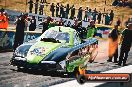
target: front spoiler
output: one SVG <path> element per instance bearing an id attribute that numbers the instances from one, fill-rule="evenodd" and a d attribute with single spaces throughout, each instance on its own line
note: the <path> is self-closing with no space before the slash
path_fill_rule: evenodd
<path id="1" fill-rule="evenodd" d="M 12 58 L 10 62 L 11 62 L 11 65 L 24 68 L 31 69 L 36 69 L 41 70 L 39 69 L 49 71 L 53 70 L 57 70 L 58 68 L 58 64 L 55 64 L 57 63 L 53 61 L 45 62 L 44 61 L 42 62 L 37 64 L 35 63 L 29 63 L 25 60 L 17 60 L 14 58 Z"/>

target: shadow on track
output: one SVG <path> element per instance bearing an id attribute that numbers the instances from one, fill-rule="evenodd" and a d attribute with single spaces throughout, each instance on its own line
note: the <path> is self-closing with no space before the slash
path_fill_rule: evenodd
<path id="1" fill-rule="evenodd" d="M 54 71 L 49 71 L 39 70 L 25 69 L 10 69 L 13 71 L 21 72 L 35 75 L 39 75 L 48 76 L 55 77 L 68 78 L 74 78 L 74 75 L 71 73 L 67 73 Z"/>

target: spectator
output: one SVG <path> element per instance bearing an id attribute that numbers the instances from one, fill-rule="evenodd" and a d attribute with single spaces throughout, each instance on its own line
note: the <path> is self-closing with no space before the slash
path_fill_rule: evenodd
<path id="1" fill-rule="evenodd" d="M 85 12 L 84 21 L 88 21 L 88 14 L 87 16 L 88 12 L 88 7 L 86 7 Z"/>
<path id="2" fill-rule="evenodd" d="M 60 16 L 61 18 L 64 13 L 64 7 L 61 3 L 60 10 Z"/>
<path id="3" fill-rule="evenodd" d="M 108 12 L 105 16 L 105 25 L 109 25 L 110 23 L 110 18 L 108 14 Z"/>
<path id="4" fill-rule="evenodd" d="M 42 15 L 43 15 L 44 3 L 42 2 L 40 2 L 40 7 L 39 12 L 40 10 L 39 14 Z"/>
<path id="5" fill-rule="evenodd" d="M 98 24 L 100 24 L 101 20 L 101 16 L 102 16 L 101 12 L 99 11 L 97 19 L 98 20 Z"/>
<path id="6" fill-rule="evenodd" d="M 55 7 L 54 4 L 55 3 L 52 3 L 50 9 L 50 10 L 52 13 L 52 17 L 54 17 L 55 8 L 53 7 Z"/>
<path id="7" fill-rule="evenodd" d="M 98 12 L 96 10 L 96 8 L 95 8 L 92 14 L 94 22 L 96 23 L 96 17 Z"/>
<path id="8" fill-rule="evenodd" d="M 32 13 L 33 5 L 33 0 L 31 0 L 28 2 L 29 6 L 29 13 Z"/>
<path id="9" fill-rule="evenodd" d="M 112 24 L 114 16 L 114 13 L 112 9 L 109 15 L 110 15 L 110 21 L 111 23 L 109 24 Z"/>
<path id="10" fill-rule="evenodd" d="M 18 18 L 15 23 L 16 23 L 16 30 L 14 44 L 14 52 L 18 46 L 22 44 L 23 44 L 24 38 L 24 33 L 25 23 L 26 19 L 25 21 L 25 15 L 22 15 L 19 17 Z"/>
<path id="11" fill-rule="evenodd" d="M 67 8 L 63 7 L 63 11 L 62 18 L 66 18 L 66 9 Z"/>
<path id="12" fill-rule="evenodd" d="M 118 27 L 119 26 L 121 25 L 121 21 L 119 17 L 116 23 Z"/>
<path id="13" fill-rule="evenodd" d="M 92 20 L 93 16 L 92 18 L 92 13 L 90 8 L 87 14 L 88 18 L 88 19 Z"/>
<path id="14" fill-rule="evenodd" d="M 56 17 L 58 17 L 59 7 L 59 3 L 57 3 L 56 8 Z"/>
<path id="15" fill-rule="evenodd" d="M 41 23 L 43 25 L 42 34 L 47 30 L 48 30 L 49 22 L 47 19 L 43 19 L 45 20 Z"/>
<path id="16" fill-rule="evenodd" d="M 114 57 L 114 63 L 117 63 L 118 53 L 118 44 L 119 34 L 118 27 L 116 24 L 114 28 L 109 35 L 109 56 L 108 54 L 109 59 L 106 61 L 111 62 L 112 62 L 112 58 Z"/>
<path id="17" fill-rule="evenodd" d="M 83 12 L 82 7 L 81 5 L 80 8 L 78 10 L 78 16 L 77 17 L 80 22 L 82 19 L 82 10 Z"/>
<path id="18" fill-rule="evenodd" d="M 36 0 L 35 4 L 34 2 L 35 6 L 35 14 L 37 14 L 38 8 L 38 3 L 39 5 L 38 0 Z"/>
<path id="19" fill-rule="evenodd" d="M 35 16 L 32 16 L 31 20 L 30 21 L 29 31 L 34 31 L 36 28 L 36 21 Z"/>
<path id="20" fill-rule="evenodd" d="M 128 65 L 126 63 L 128 56 L 128 54 L 130 50 L 132 43 L 132 37 L 131 39 L 132 35 L 132 23 L 129 23 L 128 25 L 128 29 L 125 29 L 122 34 L 122 41 L 120 54 L 119 61 L 118 65 L 121 66 L 122 64 L 123 61 L 123 66 L 124 66 Z"/>
<path id="21" fill-rule="evenodd" d="M 73 19 L 75 15 L 75 9 L 74 4 L 71 8 L 71 14 L 70 19 Z"/>
<path id="22" fill-rule="evenodd" d="M 70 8 L 68 3 L 66 7 L 66 19 L 68 19 L 69 12 Z"/>

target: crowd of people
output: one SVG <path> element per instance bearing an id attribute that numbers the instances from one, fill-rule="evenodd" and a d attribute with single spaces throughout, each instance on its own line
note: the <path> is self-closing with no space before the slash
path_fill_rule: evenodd
<path id="1" fill-rule="evenodd" d="M 74 19 L 75 17 L 80 21 L 84 20 L 82 21 L 94 20 L 94 22 L 98 22 L 98 24 L 103 23 L 106 25 L 111 25 L 113 21 L 114 15 L 114 13 L 112 9 L 110 13 L 106 13 L 106 12 L 101 13 L 101 11 L 97 11 L 96 8 L 92 10 L 88 5 L 84 10 L 82 6 L 78 7 L 80 8 L 75 8 L 75 6 L 74 5 L 70 6 L 68 3 L 65 7 L 63 4 L 57 3 L 56 5 L 53 3 L 51 3 L 49 11 L 50 9 L 51 13 L 51 17 L 56 17 L 70 19 Z M 40 1 L 40 4 L 39 1 L 40 0 L 36 0 L 35 4 L 33 1 L 33 0 L 31 0 L 27 3 L 29 3 L 29 13 L 32 13 L 33 8 L 33 4 L 34 4 L 35 10 L 35 14 L 38 14 L 38 7 L 39 9 L 39 15 L 43 15 L 44 12 L 43 11 L 45 6 L 47 6 L 47 2 L 43 0 Z M 77 15 L 78 16 L 75 16 L 76 10 L 78 10 Z M 83 16 L 84 13 L 84 18 Z"/>
<path id="2" fill-rule="evenodd" d="M 35 14 L 37 14 L 39 9 L 39 13 L 41 15 L 43 15 L 44 6 L 45 5 L 43 4 L 48 2 L 45 0 L 41 0 L 39 4 L 39 0 L 36 0 L 36 2 L 33 2 L 33 0 L 29 0 L 28 2 L 29 6 L 29 13 L 32 13 L 33 7 L 35 7 Z"/>

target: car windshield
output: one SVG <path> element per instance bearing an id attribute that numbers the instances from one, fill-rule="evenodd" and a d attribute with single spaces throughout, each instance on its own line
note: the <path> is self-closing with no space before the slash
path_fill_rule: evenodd
<path id="1" fill-rule="evenodd" d="M 54 39 L 55 40 L 59 40 L 60 42 L 64 42 L 69 43 L 69 33 L 65 32 L 60 32 L 53 30 L 48 30 L 46 31 L 45 31 L 43 35 L 40 36 L 39 40 L 44 39 L 42 38 L 46 38 L 47 41 L 48 37 L 50 40 L 52 37 L 52 41 Z M 48 41 L 49 41 L 49 40 L 48 39 Z"/>

